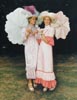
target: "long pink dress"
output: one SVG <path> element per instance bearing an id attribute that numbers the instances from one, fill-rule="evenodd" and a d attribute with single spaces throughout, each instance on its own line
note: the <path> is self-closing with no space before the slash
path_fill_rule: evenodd
<path id="1" fill-rule="evenodd" d="M 26 33 L 26 28 L 24 28 L 22 33 L 24 33 L 22 35 L 24 43 L 25 48 L 24 52 L 25 50 L 25 61 L 26 65 L 25 69 L 26 71 L 26 75 L 27 79 L 35 79 L 36 78 L 35 69 L 36 71 L 37 59 L 38 49 L 38 45 L 35 35 L 33 35 L 31 34 L 28 38 L 27 40 L 26 36 L 27 32 Z M 37 30 L 37 27 L 29 25 L 28 25 L 27 29 L 31 29 L 33 31 Z"/>
<path id="2" fill-rule="evenodd" d="M 48 44 L 41 40 L 40 46 L 39 47 L 38 56 L 38 60 L 36 74 L 36 78 L 35 82 L 38 84 L 42 84 L 42 86 L 43 86 L 50 89 L 51 88 L 52 88 L 56 87 L 56 83 L 57 83 L 55 79 L 55 76 L 53 68 L 53 58 L 52 47 L 54 44 L 54 38 L 53 40 L 54 34 L 54 29 L 48 25 L 49 26 L 45 26 L 43 33 L 44 33 L 47 40 L 48 40 Z"/>

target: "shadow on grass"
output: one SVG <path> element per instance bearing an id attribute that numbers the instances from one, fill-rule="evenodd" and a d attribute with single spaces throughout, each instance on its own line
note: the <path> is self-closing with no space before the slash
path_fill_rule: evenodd
<path id="1" fill-rule="evenodd" d="M 30 92 L 28 89 L 27 85 L 27 81 L 25 77 L 25 67 L 24 58 L 23 56 L 11 57 L 5 56 L 7 57 L 0 57 L 0 100 L 52 100 L 50 99 L 55 100 L 77 100 L 77 79 L 76 81 L 77 75 L 77 60 L 76 62 L 77 56 L 75 55 L 57 55 L 59 56 L 55 56 L 54 63 L 55 71 L 58 83 L 57 86 L 57 88 L 53 91 L 52 92 L 48 91 L 45 93 L 42 92 L 42 88 L 43 87 L 39 86 L 35 89 L 35 92 Z"/>

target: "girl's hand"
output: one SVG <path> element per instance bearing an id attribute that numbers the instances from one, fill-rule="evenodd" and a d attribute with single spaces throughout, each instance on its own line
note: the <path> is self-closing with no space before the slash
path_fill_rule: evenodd
<path id="1" fill-rule="evenodd" d="M 32 30 L 30 29 L 26 29 L 27 35 L 26 33 L 26 37 L 27 39 L 30 35 L 31 33 L 32 35 Z"/>
<path id="2" fill-rule="evenodd" d="M 45 36 L 42 32 L 41 36 L 42 40 L 46 37 Z"/>
<path id="3" fill-rule="evenodd" d="M 43 30 L 41 28 L 39 31 L 40 34 L 43 34 Z"/>
<path id="4" fill-rule="evenodd" d="M 30 35 L 32 31 L 30 30 L 32 29 L 26 29 L 27 35 L 26 33 L 26 37 L 27 39 Z"/>
<path id="5" fill-rule="evenodd" d="M 49 43 L 48 42 L 44 34 L 43 35 L 42 33 L 41 38 L 45 43 Z"/>
<path id="6" fill-rule="evenodd" d="M 31 34 L 32 30 L 30 29 L 26 29 L 26 32 L 30 34 Z"/>
<path id="7" fill-rule="evenodd" d="M 43 30 L 39 31 L 42 33 L 43 33 Z"/>
<path id="8" fill-rule="evenodd" d="M 28 38 L 30 34 L 28 34 L 30 33 L 26 34 L 26 38 Z"/>
<path id="9" fill-rule="evenodd" d="M 35 31 L 31 33 L 34 35 L 38 33 L 38 30 L 35 30 Z"/>
<path id="10" fill-rule="evenodd" d="M 41 39 L 44 40 L 45 36 L 44 34 L 41 34 Z"/>

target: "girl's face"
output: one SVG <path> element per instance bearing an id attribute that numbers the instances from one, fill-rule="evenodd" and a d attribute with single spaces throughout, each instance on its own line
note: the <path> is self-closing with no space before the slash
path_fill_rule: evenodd
<path id="1" fill-rule="evenodd" d="M 36 23 L 37 18 L 36 17 L 32 17 L 29 19 L 29 23 L 33 25 L 37 24 Z"/>
<path id="2" fill-rule="evenodd" d="M 50 17 L 46 16 L 47 17 L 44 17 L 43 21 L 44 19 L 44 24 L 46 25 L 50 25 L 51 24 L 51 20 Z"/>

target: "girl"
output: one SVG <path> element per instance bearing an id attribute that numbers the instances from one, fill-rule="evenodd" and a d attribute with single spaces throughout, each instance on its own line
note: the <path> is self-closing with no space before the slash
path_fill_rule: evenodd
<path id="1" fill-rule="evenodd" d="M 32 16 L 28 18 L 28 20 L 29 24 L 25 30 L 23 30 L 23 39 L 25 47 L 25 52 L 26 66 L 26 76 L 28 80 L 28 86 L 30 91 L 34 91 L 33 85 L 33 81 L 36 77 L 35 73 L 37 61 L 37 55 L 38 49 L 38 45 L 37 41 L 35 37 L 35 33 L 36 35 L 38 31 L 37 32 L 37 27 L 35 26 L 37 18 L 36 16 Z"/>
<path id="2" fill-rule="evenodd" d="M 53 40 L 54 34 L 54 29 L 51 27 L 52 19 L 51 17 L 48 12 L 45 16 L 45 13 L 43 17 L 42 16 L 43 20 L 43 21 L 45 25 L 45 27 L 42 32 L 41 37 L 41 42 L 39 47 L 38 56 L 38 60 L 36 74 L 36 78 L 35 83 L 40 84 L 44 87 L 43 90 L 44 92 L 48 90 L 46 89 L 53 90 L 54 90 L 56 86 L 55 73 L 54 75 L 53 64 L 53 59 L 52 46 L 54 46 L 54 38 Z"/>

